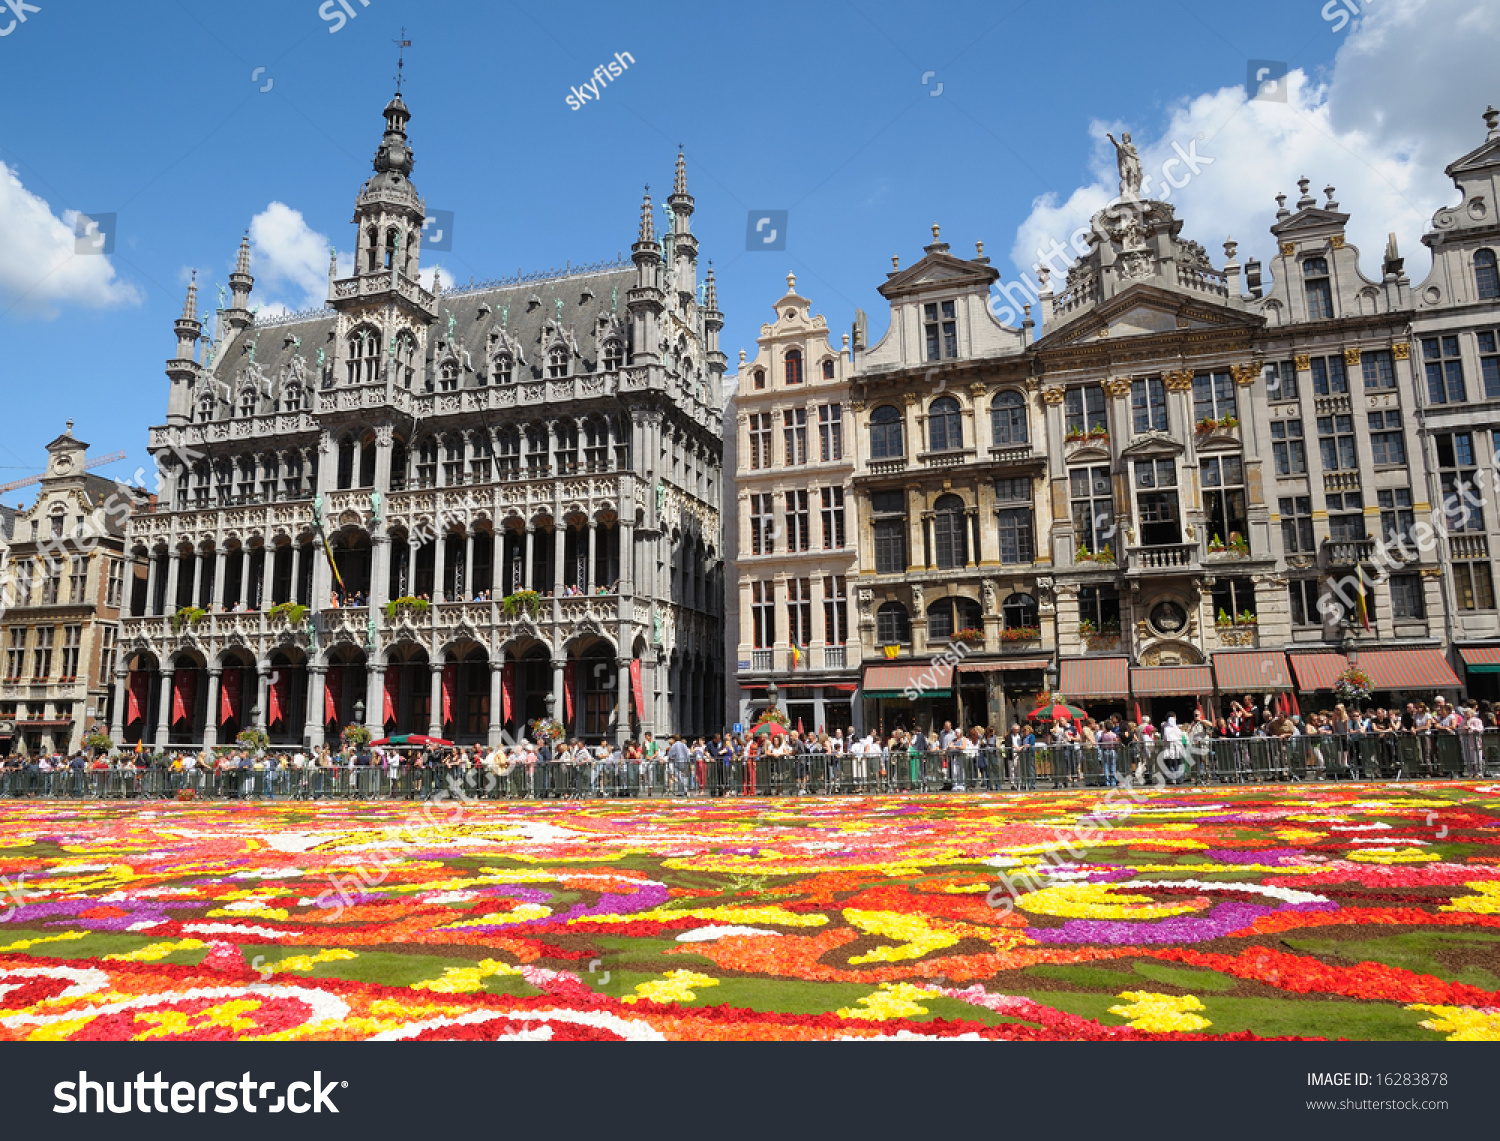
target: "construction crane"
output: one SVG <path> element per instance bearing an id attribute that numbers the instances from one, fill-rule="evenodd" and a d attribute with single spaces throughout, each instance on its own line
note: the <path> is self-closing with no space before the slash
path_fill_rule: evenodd
<path id="1" fill-rule="evenodd" d="M 126 458 L 127 452 L 122 450 L 113 452 L 88 462 L 84 466 L 84 471 L 109 464 Z M 45 476 L 38 474 L 0 485 L 0 494 L 22 487 L 31 485 L 40 482 Z"/>

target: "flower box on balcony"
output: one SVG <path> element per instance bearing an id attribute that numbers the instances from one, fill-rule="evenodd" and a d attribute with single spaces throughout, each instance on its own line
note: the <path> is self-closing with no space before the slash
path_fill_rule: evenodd
<path id="1" fill-rule="evenodd" d="M 1007 643 L 1013 643 L 1040 640 L 1040 628 L 1035 626 L 1017 626 L 1015 627 L 1008 627 L 1001 631 L 1001 641 Z"/>
<path id="2" fill-rule="evenodd" d="M 273 622 L 282 621 L 290 628 L 295 629 L 301 628 L 304 623 L 308 610 L 305 605 L 293 602 L 286 602 L 273 605 L 267 612 L 268 619 Z"/>
<path id="3" fill-rule="evenodd" d="M 1197 433 L 1204 436 L 1219 433 L 1231 433 L 1238 429 L 1239 421 L 1235 416 L 1229 415 L 1220 419 L 1208 418 L 1200 419 L 1195 426 Z"/>
<path id="4" fill-rule="evenodd" d="M 387 618 L 393 620 L 403 616 L 414 618 L 427 613 L 430 608 L 430 603 L 425 599 L 412 596 L 406 596 L 401 598 L 392 600 L 385 604 L 384 611 Z"/>
<path id="5" fill-rule="evenodd" d="M 970 646 L 983 646 L 985 639 L 984 631 L 976 628 L 968 628 L 956 631 L 950 636 L 950 642 L 960 643 Z"/>
<path id="6" fill-rule="evenodd" d="M 1085 547 L 1081 546 L 1076 549 L 1074 559 L 1075 565 L 1085 565 L 1092 564 L 1103 566 L 1113 567 L 1117 561 L 1111 546 L 1106 544 L 1096 552 L 1091 552 Z"/>

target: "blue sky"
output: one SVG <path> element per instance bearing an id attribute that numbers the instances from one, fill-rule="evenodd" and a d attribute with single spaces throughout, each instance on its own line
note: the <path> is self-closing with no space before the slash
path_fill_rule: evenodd
<path id="1" fill-rule="evenodd" d="M 1113 153 L 1102 132 L 1132 129 L 1148 166 L 1193 139 L 1211 163 L 1174 199 L 1217 263 L 1228 231 L 1246 253 L 1266 253 L 1276 191 L 1295 192 L 1297 174 L 1335 182 L 1371 274 L 1388 230 L 1399 231 L 1414 279 L 1427 271 L 1416 240 L 1432 210 L 1452 198 L 1439 168 L 1484 139 L 1478 112 L 1500 98 L 1493 62 L 1500 22 L 1455 0 L 1382 0 L 1359 20 L 1331 21 L 1316 0 L 1228 4 L 889 3 L 603 4 L 347 1 L 357 14 L 334 33 L 315 0 L 146 5 L 32 0 L 21 24 L 0 4 L 0 327 L 0 383 L 8 412 L 0 450 L 0 483 L 41 469 L 43 446 L 71 416 L 96 453 L 126 448 L 131 460 L 103 471 L 124 475 L 146 461 L 146 427 L 165 418 L 166 360 L 190 267 L 209 288 L 226 280 L 240 235 L 257 220 L 256 303 L 301 306 L 319 299 L 328 241 L 349 250 L 353 196 L 369 171 L 395 66 L 394 38 L 405 24 L 415 183 L 431 207 L 456 213 L 454 251 L 424 258 L 458 281 L 612 257 L 634 240 L 642 185 L 666 192 L 679 142 L 686 148 L 702 253 L 718 270 L 726 352 L 750 347 L 790 271 L 838 336 L 863 306 L 875 339 L 887 322 L 877 288 L 896 253 L 910 265 L 938 221 L 956 253 L 970 255 L 980 239 L 1008 281 L 1029 270 L 1043 235 L 1066 236 L 1112 193 Z M 70 210 L 118 214 L 113 255 L 73 255 Z M 1281 60 L 1292 68 L 1287 102 L 1246 99 L 1247 60 Z M 789 210 L 786 251 L 745 251 L 747 211 Z M 577 111 L 565 97 L 619 51 L 635 64 Z"/>

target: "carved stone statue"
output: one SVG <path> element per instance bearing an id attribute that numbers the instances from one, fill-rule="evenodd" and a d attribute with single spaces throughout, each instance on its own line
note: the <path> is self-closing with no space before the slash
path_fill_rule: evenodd
<path id="1" fill-rule="evenodd" d="M 997 584 L 992 580 L 984 580 L 982 584 L 984 608 L 986 614 L 997 613 Z"/>
<path id="2" fill-rule="evenodd" d="M 1142 169 L 1138 152 L 1131 140 L 1131 132 L 1122 132 L 1121 140 L 1116 140 L 1112 134 L 1106 135 L 1117 150 L 1117 164 L 1120 180 L 1120 194 L 1122 198 L 1131 199 L 1139 198 L 1142 185 Z"/>

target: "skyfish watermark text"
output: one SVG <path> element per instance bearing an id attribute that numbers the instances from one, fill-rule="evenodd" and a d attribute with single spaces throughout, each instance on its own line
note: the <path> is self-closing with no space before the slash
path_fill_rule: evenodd
<path id="1" fill-rule="evenodd" d="M 61 1081 L 54 1086 L 54 1113 L 143 1113 L 205 1114 L 211 1111 L 218 1114 L 255 1113 L 264 1108 L 268 1113 L 340 1113 L 330 1095 L 348 1086 L 348 1081 L 323 1081 L 321 1071 L 314 1071 L 311 1082 L 299 1081 L 290 1083 L 283 1094 L 278 1094 L 276 1081 L 257 1082 L 247 1070 L 238 1081 L 200 1082 L 166 1081 L 159 1070 L 148 1080 L 144 1072 L 138 1072 L 133 1081 L 91 1080 L 86 1070 L 80 1070 L 76 1081 Z"/>
<path id="2" fill-rule="evenodd" d="M 596 68 L 592 74 L 591 80 L 581 85 L 571 87 L 566 102 L 571 109 L 578 110 L 590 99 L 597 101 L 600 97 L 600 85 L 607 86 L 610 78 L 617 78 L 635 61 L 630 52 L 617 52 L 613 60 Z"/>

